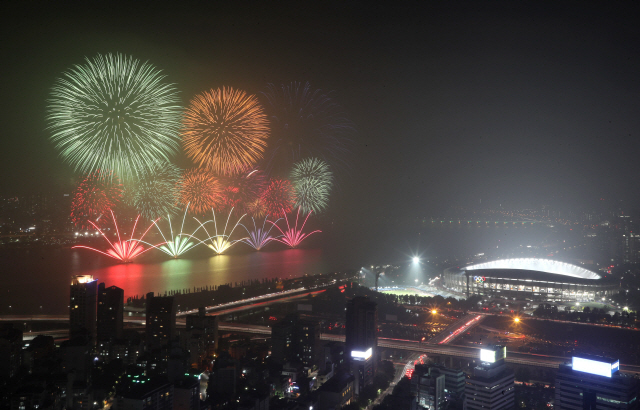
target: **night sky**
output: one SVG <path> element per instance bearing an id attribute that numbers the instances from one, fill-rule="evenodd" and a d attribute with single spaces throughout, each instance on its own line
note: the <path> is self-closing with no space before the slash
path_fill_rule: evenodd
<path id="1" fill-rule="evenodd" d="M 62 6 L 2 2 L 0 133 L 0 196 L 69 188 L 75 176 L 50 143 L 45 121 L 46 102 L 50 88 L 63 71 L 99 53 L 120 52 L 153 63 L 179 88 L 184 105 L 197 93 L 227 84 L 257 94 L 269 83 L 310 82 L 313 87 L 331 91 L 358 129 L 349 159 L 350 167 L 331 199 L 331 211 L 346 215 L 365 208 L 368 216 L 396 213 L 428 217 L 451 205 L 478 204 L 532 207 L 544 204 L 567 206 L 589 204 L 598 199 L 636 201 L 640 198 L 640 28 L 637 10 L 628 3 L 602 2 L 599 7 L 585 6 L 584 2 L 562 2 L 562 6 L 532 2 L 408 2 L 374 6 L 366 3 L 340 3 L 272 2 L 249 3 L 239 2 L 181 2 L 172 7 L 146 2 L 86 2 Z M 186 165 L 185 158 L 176 158 L 179 165 Z"/>

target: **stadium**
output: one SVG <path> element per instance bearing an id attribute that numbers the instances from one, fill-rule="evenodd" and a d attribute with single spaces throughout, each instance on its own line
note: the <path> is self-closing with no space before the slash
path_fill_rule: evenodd
<path id="1" fill-rule="evenodd" d="M 471 265 L 461 268 L 450 268 L 445 270 L 443 277 L 445 287 L 453 291 L 463 293 L 468 297 L 473 294 L 495 298 L 513 298 L 517 300 L 524 300 L 558 302 L 566 302 L 570 301 L 583 302 L 599 300 L 619 292 L 619 284 L 614 280 L 605 278 L 596 273 L 572 264 L 547 259 L 527 258 L 517 258 L 500 260 Z"/>

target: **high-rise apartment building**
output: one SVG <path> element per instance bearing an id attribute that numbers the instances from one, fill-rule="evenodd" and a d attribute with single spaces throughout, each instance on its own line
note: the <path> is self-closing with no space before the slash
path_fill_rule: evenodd
<path id="1" fill-rule="evenodd" d="M 294 332 L 295 326 L 295 316 L 288 316 L 271 326 L 272 359 L 277 363 L 283 364 L 294 359 L 293 349 L 293 345 L 295 338 Z"/>
<path id="2" fill-rule="evenodd" d="M 320 366 L 321 355 L 320 328 L 319 322 L 312 320 L 300 319 L 297 324 L 297 333 L 298 351 L 299 359 L 305 367 L 311 368 L 315 366 Z"/>
<path id="3" fill-rule="evenodd" d="M 22 330 L 14 328 L 11 324 L 0 327 L 0 382 L 5 381 L 16 375 L 22 362 L 22 354 L 23 334 Z"/>
<path id="4" fill-rule="evenodd" d="M 153 292 L 149 292 L 146 298 L 146 343 L 148 348 L 152 349 L 168 345 L 176 337 L 176 319 L 177 307 L 174 297 L 166 297 L 154 296 Z"/>
<path id="5" fill-rule="evenodd" d="M 98 287 L 97 322 L 97 341 L 102 342 L 122 338 L 123 322 L 124 300 L 124 290 L 116 286 L 106 287 L 104 283 L 100 283 Z"/>
<path id="6" fill-rule="evenodd" d="M 322 359 L 321 355 L 320 336 L 320 327 L 317 321 L 302 319 L 296 314 L 286 317 L 272 326 L 272 355 L 275 361 L 283 364 L 287 362 L 300 362 L 305 367 L 311 368 L 314 366 L 319 366 Z"/>
<path id="7" fill-rule="evenodd" d="M 90 275 L 77 275 L 72 278 L 70 289 L 70 300 L 69 307 L 70 311 L 69 320 L 69 334 L 70 338 L 83 335 L 87 335 L 94 342 L 96 338 L 97 304 L 98 282 Z"/>
<path id="8" fill-rule="evenodd" d="M 640 408 L 639 399 L 639 380 L 633 377 L 629 377 L 619 372 L 619 361 L 604 357 L 584 355 L 580 357 L 573 357 L 571 363 L 560 365 L 556 378 L 555 387 L 555 399 L 554 408 L 558 410 L 578 410 L 623 409 L 628 410 Z"/>
<path id="9" fill-rule="evenodd" d="M 190 362 L 197 367 L 208 356 L 213 356 L 218 345 L 218 320 L 217 316 L 207 315 L 204 308 L 200 308 L 198 314 L 191 314 L 186 316 L 186 327 L 184 337 L 180 337 L 184 342 L 183 348 L 190 352 Z"/>

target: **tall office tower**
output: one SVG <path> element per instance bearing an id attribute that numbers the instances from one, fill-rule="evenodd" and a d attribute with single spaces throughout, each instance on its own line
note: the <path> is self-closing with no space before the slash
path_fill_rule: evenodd
<path id="1" fill-rule="evenodd" d="M 100 283 L 98 287 L 97 322 L 97 337 L 98 341 L 107 341 L 122 338 L 123 322 L 124 298 L 124 293 L 123 289 L 113 286 L 107 288 L 104 283 Z"/>
<path id="2" fill-rule="evenodd" d="M 413 373 L 411 377 L 411 392 L 416 395 L 419 405 L 423 408 L 430 410 L 443 410 L 445 403 L 445 375 L 439 373 L 436 368 L 431 368 L 427 365 L 416 365 Z"/>
<path id="3" fill-rule="evenodd" d="M 347 303 L 346 320 L 346 334 L 345 343 L 347 355 L 350 359 L 351 365 L 351 372 L 355 377 L 355 389 L 356 395 L 359 395 L 365 386 L 373 383 L 373 379 L 375 374 L 377 341 L 377 304 L 364 297 L 356 297 Z"/>
<path id="4" fill-rule="evenodd" d="M 561 364 L 556 377 L 555 388 L 555 399 L 554 408 L 558 410 L 578 410 L 587 409 L 591 410 L 608 409 L 640 409 L 639 398 L 639 379 L 619 373 L 619 361 L 604 357 L 584 355 L 580 357 L 572 357 L 571 364 Z"/>
<path id="5" fill-rule="evenodd" d="M 377 341 L 377 305 L 366 297 L 356 297 L 347 303 L 346 320 L 346 335 L 345 344 L 348 352 L 355 350 L 364 351 L 371 347 L 376 351 Z"/>
<path id="6" fill-rule="evenodd" d="M 514 405 L 514 374 L 512 370 L 507 369 L 505 364 L 506 352 L 506 347 L 501 346 L 497 346 L 493 348 L 481 349 L 480 354 L 481 365 L 476 366 L 473 370 L 473 375 L 467 380 L 465 388 L 465 397 L 464 408 L 468 410 L 491 410 L 512 409 Z"/>
<path id="7" fill-rule="evenodd" d="M 176 335 L 176 320 L 177 306 L 173 297 L 164 297 L 154 296 L 153 292 L 149 292 L 146 298 L 146 343 L 148 348 L 152 349 L 168 345 L 173 340 Z"/>
<path id="8" fill-rule="evenodd" d="M 97 279 L 94 280 L 91 275 L 77 275 L 72 278 L 70 289 L 70 304 L 69 302 L 70 311 L 69 334 L 70 338 L 77 336 L 85 335 L 89 336 L 92 341 L 95 341 L 96 335 L 97 307 Z"/>

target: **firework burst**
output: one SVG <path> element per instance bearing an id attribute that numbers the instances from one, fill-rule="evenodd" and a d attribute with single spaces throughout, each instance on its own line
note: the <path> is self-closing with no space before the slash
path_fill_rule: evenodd
<path id="1" fill-rule="evenodd" d="M 175 165 L 168 163 L 159 163 L 143 174 L 139 181 L 132 186 L 128 191 L 130 191 L 129 200 L 132 206 L 145 218 L 152 220 L 160 217 L 164 215 L 172 215 L 176 213 L 178 209 L 176 205 L 179 199 L 178 184 L 180 177 L 181 170 Z"/>
<path id="2" fill-rule="evenodd" d="M 222 235 L 218 233 L 218 228 L 214 210 L 212 209 L 213 219 L 203 223 L 196 219 L 200 224 L 199 228 L 203 228 L 209 237 L 201 242 L 210 241 L 207 245 L 210 248 L 217 254 L 222 254 L 237 242 L 245 240 L 246 238 L 231 240 L 231 236 L 238 225 L 246 214 L 243 214 L 238 220 L 228 234 L 226 234 L 230 218 L 233 212 L 233 208 L 229 213 Z M 210 235 L 205 226 L 206 224 L 212 222 L 215 230 L 215 235 Z"/>
<path id="3" fill-rule="evenodd" d="M 57 79 L 52 89 L 47 118 L 52 140 L 64 159 L 80 172 L 93 172 L 97 170 L 112 170 L 126 182 L 133 180 L 159 161 L 166 161 L 178 150 L 181 113 L 176 88 L 162 81 L 164 77 L 159 70 L 151 65 L 120 54 L 97 55 L 94 59 L 87 58 L 85 64 L 75 66 Z"/>
<path id="4" fill-rule="evenodd" d="M 97 221 L 100 217 L 116 207 L 121 201 L 123 191 L 122 186 L 112 172 L 105 172 L 97 171 L 87 175 L 77 184 L 71 206 L 71 218 L 73 223 L 82 229 L 88 228 L 91 221 Z"/>
<path id="5" fill-rule="evenodd" d="M 299 208 L 297 212 L 295 226 L 292 228 L 289 223 L 288 219 L 285 212 L 283 212 L 285 220 L 288 228 L 284 231 L 274 222 L 269 221 L 281 232 L 282 236 L 277 238 L 272 239 L 282 243 L 292 248 L 296 248 L 301 242 L 312 234 L 321 232 L 320 230 L 316 230 L 309 233 L 304 234 L 302 231 L 311 213 L 310 211 L 299 230 L 298 227 L 298 219 L 300 211 Z"/>
<path id="6" fill-rule="evenodd" d="M 255 96 L 249 95 L 242 91 L 224 87 L 221 89 L 211 90 L 195 97 L 191 102 L 185 113 L 183 133 L 183 142 L 187 156 L 200 166 L 209 168 L 218 174 L 231 175 L 242 172 L 253 165 L 262 158 L 268 135 L 268 121 L 262 107 Z"/>
<path id="7" fill-rule="evenodd" d="M 179 202 L 185 206 L 190 205 L 193 213 L 200 215 L 204 215 L 208 210 L 220 206 L 222 188 L 217 178 L 212 174 L 206 170 L 196 168 L 185 171 L 179 183 Z"/>
<path id="8" fill-rule="evenodd" d="M 152 248 L 145 249 L 140 243 L 146 234 L 156 222 L 155 220 L 144 232 L 140 239 L 133 239 L 138 221 L 140 216 L 137 217 L 133 226 L 130 240 L 122 241 L 115 216 L 114 216 L 113 211 L 110 211 L 118 238 L 118 242 L 112 242 L 96 224 L 91 221 L 90 222 L 93 226 L 104 238 L 109 243 L 110 247 L 106 252 L 91 247 L 80 245 L 74 246 L 71 248 L 83 248 L 106 255 L 119 261 L 127 263 L 132 261 L 136 257 Z"/>
<path id="9" fill-rule="evenodd" d="M 256 170 L 251 170 L 229 177 L 221 178 L 221 183 L 223 187 L 221 197 L 222 206 L 218 210 L 229 210 L 233 208 L 240 208 L 247 212 L 250 204 L 258 199 L 266 187 L 266 179 L 260 171 Z"/>
<path id="10" fill-rule="evenodd" d="M 270 241 L 274 239 L 270 234 L 270 232 L 274 227 L 273 223 L 269 229 L 265 229 L 267 219 L 265 218 L 261 228 L 257 228 L 254 217 L 252 218 L 254 229 L 251 231 L 245 226 L 241 224 L 245 229 L 250 236 L 242 241 L 257 250 L 260 250 Z M 277 223 L 281 218 L 277 220 L 274 222 Z"/>
<path id="11" fill-rule="evenodd" d="M 355 132 L 354 124 L 346 118 L 339 104 L 333 101 L 330 95 L 319 89 L 313 90 L 309 83 L 303 84 L 295 82 L 278 87 L 270 83 L 263 94 L 266 100 L 265 107 L 271 123 L 271 135 L 268 148 L 265 154 L 265 169 L 269 174 L 286 175 L 296 161 L 309 156 L 321 158 L 335 167 L 344 165 L 344 156 L 348 151 L 347 146 Z"/>
<path id="12" fill-rule="evenodd" d="M 290 175 L 292 181 L 295 189 L 297 198 L 296 205 L 305 213 L 312 211 L 316 213 L 322 212 L 327 207 L 328 199 L 332 184 L 333 176 L 327 163 L 317 158 L 307 158 L 295 163 Z"/>
<path id="13" fill-rule="evenodd" d="M 267 211 L 265 206 L 261 198 L 258 198 L 252 201 L 245 205 L 248 214 L 252 215 L 252 217 L 259 218 L 263 218 L 267 216 Z"/>
<path id="14" fill-rule="evenodd" d="M 268 187 L 262 194 L 260 199 L 265 209 L 267 214 L 272 215 L 278 214 L 282 211 L 286 213 L 291 212 L 295 205 L 296 201 L 296 195 L 294 187 L 288 180 L 276 179 L 272 179 Z"/>

